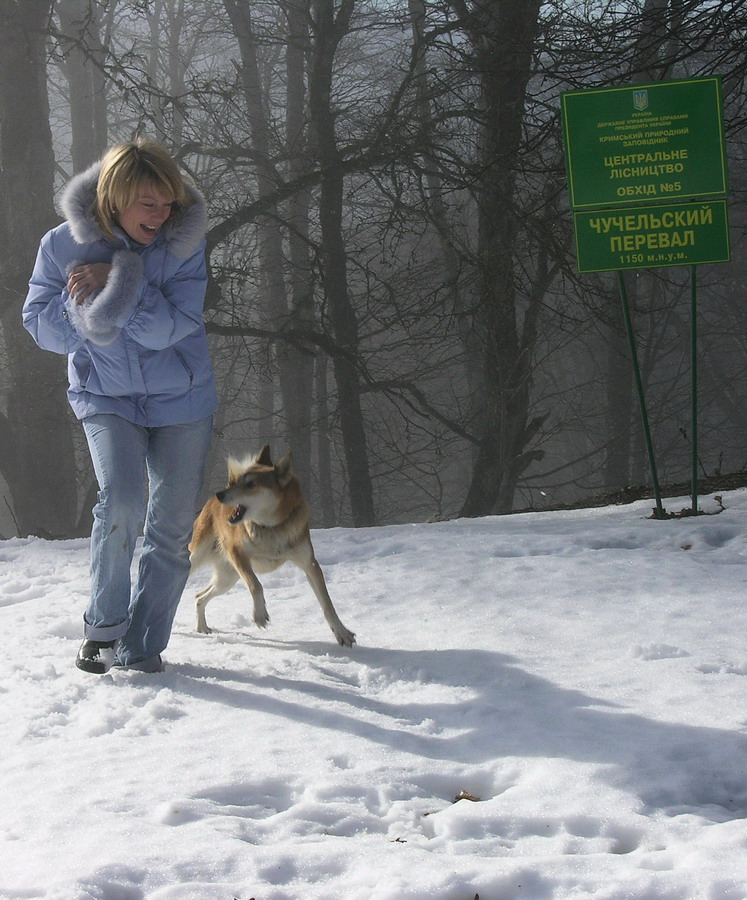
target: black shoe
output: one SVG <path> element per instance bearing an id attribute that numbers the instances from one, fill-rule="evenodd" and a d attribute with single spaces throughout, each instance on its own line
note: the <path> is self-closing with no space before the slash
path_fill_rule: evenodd
<path id="1" fill-rule="evenodd" d="M 80 647 L 76 659 L 76 666 L 83 671 L 95 674 L 105 674 L 113 664 L 115 654 L 114 649 L 115 641 L 103 642 L 85 638 Z"/>

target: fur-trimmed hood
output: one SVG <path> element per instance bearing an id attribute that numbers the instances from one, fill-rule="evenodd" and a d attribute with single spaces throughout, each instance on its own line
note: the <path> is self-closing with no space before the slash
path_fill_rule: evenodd
<path id="1" fill-rule="evenodd" d="M 60 201 L 60 207 L 63 215 L 69 224 L 73 238 L 79 245 L 105 239 L 105 235 L 93 212 L 101 163 L 97 162 L 71 180 L 63 192 Z M 194 201 L 191 205 L 179 208 L 161 227 L 159 236 L 165 243 L 168 250 L 178 258 L 185 259 L 193 254 L 206 234 L 207 222 L 207 213 L 205 201 L 201 193 L 185 179 L 185 188 Z"/>

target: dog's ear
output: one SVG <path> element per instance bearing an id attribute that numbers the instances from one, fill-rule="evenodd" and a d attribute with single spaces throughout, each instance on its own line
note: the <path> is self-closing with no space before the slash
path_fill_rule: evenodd
<path id="1" fill-rule="evenodd" d="M 254 461 L 258 464 L 271 467 L 273 464 L 271 459 L 270 444 L 265 444 L 256 456 Z"/>
<path id="2" fill-rule="evenodd" d="M 292 465 L 292 454 L 288 451 L 275 465 L 275 470 L 277 479 L 280 486 L 285 487 L 293 476 Z"/>
<path id="3" fill-rule="evenodd" d="M 228 485 L 230 486 L 236 483 L 240 475 L 246 466 L 245 463 L 233 457 L 227 457 L 228 481 Z"/>

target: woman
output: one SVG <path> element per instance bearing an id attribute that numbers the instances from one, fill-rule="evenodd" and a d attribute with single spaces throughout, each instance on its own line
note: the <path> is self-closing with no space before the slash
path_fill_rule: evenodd
<path id="1" fill-rule="evenodd" d="M 75 662 L 83 670 L 101 675 L 113 664 L 149 672 L 162 669 L 161 653 L 168 643 L 175 612 L 189 572 L 188 544 L 198 503 L 216 403 L 215 387 L 202 316 L 206 284 L 205 247 L 206 209 L 202 196 L 181 174 L 174 160 L 155 142 L 141 139 L 112 147 L 99 162 L 72 180 L 60 202 L 66 221 L 42 238 L 23 311 L 23 323 L 41 348 L 68 355 L 69 401 L 85 432 L 99 488 L 91 539 L 91 596 L 84 618 L 84 637 Z M 143 544 L 134 590 L 130 573 L 136 540 L 144 521 Z"/>

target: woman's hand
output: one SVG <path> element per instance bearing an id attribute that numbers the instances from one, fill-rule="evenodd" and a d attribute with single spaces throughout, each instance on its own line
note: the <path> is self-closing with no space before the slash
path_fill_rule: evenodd
<path id="1" fill-rule="evenodd" d="M 105 263 L 92 263 L 76 267 L 70 272 L 67 285 L 70 295 L 79 306 L 94 293 L 103 288 L 107 281 L 112 265 Z"/>

